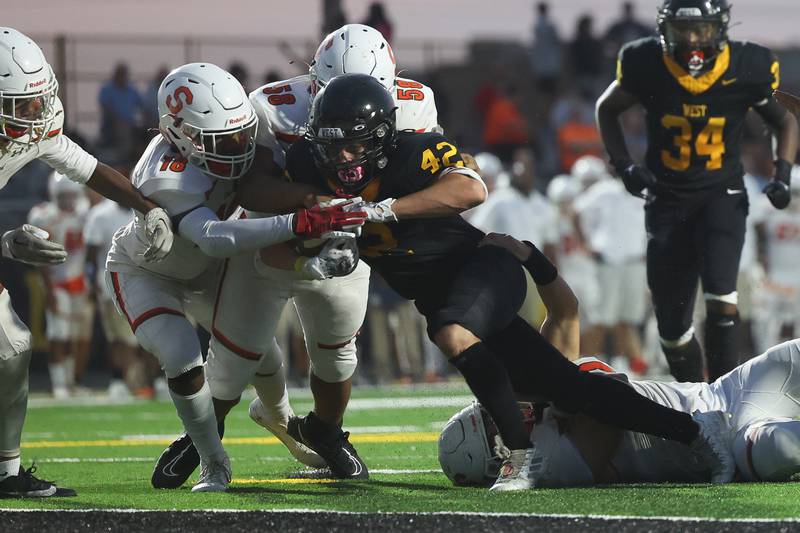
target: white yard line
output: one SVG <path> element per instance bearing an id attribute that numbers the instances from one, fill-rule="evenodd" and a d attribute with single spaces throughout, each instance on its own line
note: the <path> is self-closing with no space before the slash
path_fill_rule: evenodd
<path id="1" fill-rule="evenodd" d="M 200 510 L 174 509 L 112 509 L 100 508 L 98 509 L 0 509 L 0 513 L 24 512 L 65 513 L 105 513 L 109 514 L 166 513 L 243 513 L 266 514 L 331 514 L 365 516 L 456 516 L 479 517 L 533 517 L 563 519 L 591 519 L 612 521 L 617 520 L 659 521 L 678 522 L 684 521 L 702 523 L 800 523 L 800 518 L 719 518 L 680 516 L 645 516 L 582 514 L 530 513 L 476 512 L 451 512 L 447 511 L 427 512 L 379 512 L 375 513 L 344 511 L 321 509 L 281 509 L 259 510 L 227 509 L 204 509 Z"/>

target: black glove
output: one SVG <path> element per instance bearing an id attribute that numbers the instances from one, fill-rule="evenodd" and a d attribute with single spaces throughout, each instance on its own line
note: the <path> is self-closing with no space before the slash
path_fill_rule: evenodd
<path id="1" fill-rule="evenodd" d="M 785 209 L 789 204 L 791 200 L 790 182 L 792 165 L 787 161 L 779 159 L 775 162 L 775 173 L 773 177 L 763 190 L 774 207 L 778 209 Z"/>
<path id="2" fill-rule="evenodd" d="M 645 189 L 652 189 L 656 184 L 657 180 L 654 174 L 650 170 L 643 166 L 637 165 L 629 161 L 623 162 L 614 162 L 613 164 L 616 171 L 622 180 L 627 191 L 634 196 L 643 197 L 642 191 Z"/>

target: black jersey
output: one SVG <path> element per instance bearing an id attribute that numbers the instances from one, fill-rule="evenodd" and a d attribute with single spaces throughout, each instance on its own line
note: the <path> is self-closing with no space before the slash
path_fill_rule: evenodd
<path id="1" fill-rule="evenodd" d="M 691 76 L 669 56 L 664 54 L 658 38 L 645 38 L 626 44 L 620 52 L 617 70 L 617 78 L 623 89 L 636 96 L 645 109 L 648 140 L 646 165 L 669 190 L 681 196 L 717 187 L 741 179 L 743 171 L 740 159 L 740 141 L 748 108 L 766 103 L 779 82 L 779 64 L 770 50 L 754 43 L 731 41 L 718 55 L 712 68 L 697 78 Z"/>
<path id="2" fill-rule="evenodd" d="M 444 217 L 412 219 L 388 224 L 366 223 L 358 242 L 360 255 L 373 269 L 383 276 L 389 285 L 404 298 L 415 299 L 435 283 L 446 280 L 483 237 L 484 233 L 473 227 L 459 215 Z M 439 133 L 413 133 L 399 132 L 396 148 L 390 153 L 388 166 L 359 193 L 365 201 L 379 201 L 389 198 L 400 198 L 426 188 L 434 182 L 445 167 L 464 167 L 459 149 Z M 292 145 L 287 155 L 286 172 L 288 179 L 313 185 L 333 193 L 338 185 L 314 165 L 311 141 L 301 139 Z"/>

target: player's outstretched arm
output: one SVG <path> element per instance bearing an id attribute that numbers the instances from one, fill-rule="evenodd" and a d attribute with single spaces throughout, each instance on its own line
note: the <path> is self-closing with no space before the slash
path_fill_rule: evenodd
<path id="1" fill-rule="evenodd" d="M 579 304 L 577 298 L 569 286 L 549 261 L 533 244 L 520 241 L 509 235 L 490 233 L 481 241 L 480 246 L 491 245 L 502 247 L 512 253 L 527 269 L 536 283 L 538 292 L 545 306 L 547 314 L 541 328 L 542 335 L 569 360 L 576 360 L 580 354 L 580 333 Z"/>
<path id="2" fill-rule="evenodd" d="M 310 208 L 319 202 L 316 195 L 318 191 L 315 187 L 305 184 L 288 182 L 282 179 L 283 172 L 273 160 L 271 149 L 259 145 L 252 167 L 240 181 L 237 188 L 237 202 L 246 209 L 263 213 L 286 214 L 293 212 L 299 208 Z"/>

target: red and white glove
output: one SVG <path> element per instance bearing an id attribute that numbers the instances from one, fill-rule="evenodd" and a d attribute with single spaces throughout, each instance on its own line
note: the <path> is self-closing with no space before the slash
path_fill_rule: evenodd
<path id="1" fill-rule="evenodd" d="M 294 233 L 298 236 L 309 238 L 318 238 L 333 232 L 349 232 L 356 233 L 367 219 L 367 213 L 363 211 L 345 211 L 345 202 L 334 205 L 323 206 L 318 205 L 308 209 L 299 210 L 294 214 L 292 226 Z"/>

